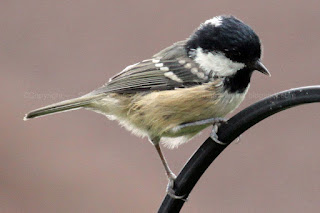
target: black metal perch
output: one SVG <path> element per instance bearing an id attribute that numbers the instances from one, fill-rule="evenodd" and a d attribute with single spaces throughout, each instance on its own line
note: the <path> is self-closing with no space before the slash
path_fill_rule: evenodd
<path id="1" fill-rule="evenodd" d="M 308 103 L 320 102 L 320 85 L 313 86 L 297 88 L 281 92 L 270 96 L 248 107 L 229 119 L 227 123 L 220 126 L 218 133 L 219 140 L 224 142 L 228 145 L 223 145 L 213 142 L 211 138 L 208 138 L 193 155 L 184 167 L 178 176 L 175 182 L 175 189 L 176 195 L 184 195 L 188 196 L 193 188 L 207 168 L 208 168 L 213 161 L 230 143 L 255 124 L 276 113 L 295 106 Z M 179 212 L 181 209 L 185 201 L 180 199 L 174 199 L 167 195 L 164 199 L 160 207 L 158 212 L 162 213 L 167 212 Z"/>

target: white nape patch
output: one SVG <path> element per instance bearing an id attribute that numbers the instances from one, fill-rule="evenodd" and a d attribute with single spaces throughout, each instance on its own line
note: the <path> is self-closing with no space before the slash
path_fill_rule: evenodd
<path id="1" fill-rule="evenodd" d="M 205 71 L 208 76 L 211 71 L 212 71 L 218 76 L 229 76 L 234 74 L 239 70 L 245 67 L 244 63 L 235 62 L 226 57 L 225 55 L 219 52 L 215 52 L 213 53 L 209 52 L 207 53 L 203 52 L 203 49 L 199 47 L 195 51 L 195 62 L 197 62 L 201 68 Z"/>
<path id="2" fill-rule="evenodd" d="M 163 63 L 156 63 L 155 66 L 158 67 L 162 67 L 163 65 Z"/>
<path id="3" fill-rule="evenodd" d="M 213 18 L 205 21 L 204 24 L 211 24 L 215 26 L 216 27 L 220 26 L 222 23 L 223 17 L 221 16 L 217 16 Z"/>
<path id="4" fill-rule="evenodd" d="M 165 76 L 169 78 L 174 81 L 179 82 L 183 82 L 179 77 L 172 72 L 168 72 L 164 73 L 164 75 Z"/>
<path id="5" fill-rule="evenodd" d="M 161 67 L 160 70 L 163 71 L 169 71 L 169 68 L 167 67 Z"/>

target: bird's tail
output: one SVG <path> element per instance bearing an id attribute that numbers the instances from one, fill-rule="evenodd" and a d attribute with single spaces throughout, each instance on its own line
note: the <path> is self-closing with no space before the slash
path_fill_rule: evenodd
<path id="1" fill-rule="evenodd" d="M 87 106 L 94 100 L 101 98 L 101 95 L 97 95 L 95 96 L 83 96 L 81 97 L 68 100 L 57 103 L 41 108 L 35 110 L 30 112 L 25 115 L 24 120 L 28 120 L 29 119 L 46 115 L 60 112 L 78 109 Z"/>

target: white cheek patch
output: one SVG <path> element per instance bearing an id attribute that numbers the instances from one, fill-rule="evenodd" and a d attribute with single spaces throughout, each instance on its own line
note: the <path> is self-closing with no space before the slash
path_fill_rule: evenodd
<path id="1" fill-rule="evenodd" d="M 214 53 L 209 52 L 207 53 L 203 52 L 203 48 L 197 48 L 195 54 L 195 59 L 194 59 L 204 71 L 208 74 L 212 71 L 213 72 L 218 76 L 229 76 L 234 74 L 239 70 L 245 67 L 244 63 L 235 62 L 226 57 L 224 54 L 218 52 Z"/>

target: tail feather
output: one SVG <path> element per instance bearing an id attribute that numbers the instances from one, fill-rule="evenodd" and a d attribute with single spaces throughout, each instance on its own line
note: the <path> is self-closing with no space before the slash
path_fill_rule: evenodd
<path id="1" fill-rule="evenodd" d="M 30 112 L 25 115 L 24 120 L 28 120 L 29 119 L 46 115 L 60 112 L 77 109 L 84 107 L 89 105 L 93 99 L 96 99 L 101 96 L 84 96 L 82 97 L 81 97 L 64 101 L 57 103 L 41 108 L 35 110 Z"/>

